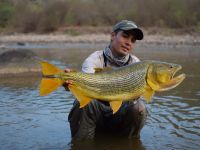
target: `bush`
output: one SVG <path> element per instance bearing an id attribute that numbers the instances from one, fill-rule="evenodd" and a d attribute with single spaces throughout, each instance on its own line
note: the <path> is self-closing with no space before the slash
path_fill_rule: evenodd
<path id="1" fill-rule="evenodd" d="M 12 18 L 11 22 L 11 26 L 17 31 L 26 33 L 35 31 L 37 28 L 38 21 L 40 20 L 40 16 L 41 8 L 39 5 L 28 3 L 30 2 L 20 1 L 15 6 L 15 13 Z"/>
<path id="2" fill-rule="evenodd" d="M 42 32 L 49 32 L 53 31 L 57 29 L 61 26 L 65 24 L 65 19 L 67 12 L 68 8 L 66 2 L 62 1 L 52 1 L 48 3 L 44 5 L 43 4 L 43 9 L 40 15 L 40 20 L 38 22 L 37 27 L 37 31 Z"/>
<path id="3" fill-rule="evenodd" d="M 129 19 L 135 21 L 139 26 L 150 27 L 154 27 L 158 26 L 163 27 L 178 28 L 195 27 L 193 26 L 199 27 L 200 21 L 200 10 L 199 8 L 200 4 L 200 0 L 132 0 L 66 0 L 9 0 L 1 0 L 0 5 L 0 27 L 6 27 L 9 25 L 19 32 L 50 32 L 56 30 L 61 27 L 66 26 L 110 26 L 123 19 Z"/>
<path id="4" fill-rule="evenodd" d="M 8 22 L 12 16 L 14 12 L 14 6 L 10 3 L 5 1 L 1 1 L 0 4 L 0 27 L 4 27 L 3 28 L 7 26 L 8 24 Z"/>

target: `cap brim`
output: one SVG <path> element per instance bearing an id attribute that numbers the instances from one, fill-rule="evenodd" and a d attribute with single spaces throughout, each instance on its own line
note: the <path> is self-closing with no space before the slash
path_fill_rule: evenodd
<path id="1" fill-rule="evenodd" d="M 141 29 L 137 28 L 124 28 L 121 30 L 128 31 L 133 31 L 134 35 L 137 41 L 138 40 L 142 40 L 144 35 L 143 36 L 143 31 Z"/>
<path id="2" fill-rule="evenodd" d="M 133 29 L 134 32 L 136 37 L 134 37 L 138 40 L 142 40 L 143 38 L 143 33 L 141 29 L 137 28 Z"/>

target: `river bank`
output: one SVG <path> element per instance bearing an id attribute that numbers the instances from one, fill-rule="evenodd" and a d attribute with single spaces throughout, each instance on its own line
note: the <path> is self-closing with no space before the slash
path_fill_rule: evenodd
<path id="1" fill-rule="evenodd" d="M 59 33 L 52 33 L 50 34 L 20 34 L 4 35 L 0 35 L 0 47 L 5 47 L 3 46 L 7 43 L 17 43 L 22 45 L 26 43 L 52 43 L 50 42 L 59 43 L 108 43 L 110 39 L 110 35 L 108 34 L 102 33 L 92 34 L 83 34 L 74 36 L 74 35 Z M 188 34 L 180 35 L 172 35 L 152 34 L 145 34 L 144 39 L 141 41 L 136 42 L 143 45 L 147 44 L 166 45 L 191 45 L 196 46 L 200 45 L 200 35 L 192 35 Z"/>
<path id="2" fill-rule="evenodd" d="M 41 71 L 40 64 L 39 66 L 38 60 L 35 60 L 36 56 L 39 58 L 45 58 L 49 59 L 58 58 L 64 60 L 62 61 L 69 60 L 65 63 L 72 63 L 77 55 L 81 52 L 81 57 L 79 61 L 83 61 L 83 58 L 90 54 L 93 49 L 100 49 L 109 43 L 110 37 L 109 32 L 104 32 L 92 33 L 92 32 L 76 35 L 69 34 L 64 34 L 64 32 L 56 32 L 49 34 L 18 34 L 20 33 L 12 34 L 0 34 L 0 76 L 4 76 L 7 77 L 14 74 L 22 74 L 31 72 L 31 76 L 32 75 Z M 185 55 L 193 58 L 199 55 L 200 39 L 200 34 L 167 34 L 152 33 L 144 31 L 144 35 L 145 35 L 143 40 L 137 41 L 136 48 L 140 49 L 140 51 L 137 51 L 137 55 L 141 55 L 139 53 L 144 53 L 146 54 L 141 56 L 141 57 L 153 52 L 153 50 L 164 50 L 158 54 L 156 51 L 156 55 L 167 55 L 172 52 L 173 52 L 175 56 L 175 49 L 177 52 L 177 57 L 180 55 L 185 57 Z M 145 58 L 142 59 L 149 59 L 149 57 Z M 86 51 L 79 51 L 84 49 Z M 32 61 L 29 60 L 32 59 Z"/>

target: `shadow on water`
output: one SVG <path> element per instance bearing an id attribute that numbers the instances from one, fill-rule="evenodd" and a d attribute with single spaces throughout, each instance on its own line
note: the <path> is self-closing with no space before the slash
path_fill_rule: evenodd
<path id="1" fill-rule="evenodd" d="M 142 144 L 142 143 L 139 139 L 135 139 L 119 138 L 108 136 L 110 137 L 106 136 L 107 137 L 103 136 L 105 137 L 99 137 L 94 140 L 77 141 L 73 141 L 69 144 L 71 148 L 71 150 L 78 150 L 82 149 L 93 150 L 123 150 L 121 149 L 128 150 L 145 150 L 145 148 Z"/>
<path id="2" fill-rule="evenodd" d="M 19 76 L 15 77 L 17 76 L 10 77 L 12 76 L 8 77 L 1 77 L 0 80 L 0 87 L 7 87 L 15 89 L 23 88 L 27 88 L 30 89 L 38 87 L 41 79 L 43 77 L 40 75 L 34 76 L 30 76 L 30 75 L 26 77 L 22 76 Z"/>

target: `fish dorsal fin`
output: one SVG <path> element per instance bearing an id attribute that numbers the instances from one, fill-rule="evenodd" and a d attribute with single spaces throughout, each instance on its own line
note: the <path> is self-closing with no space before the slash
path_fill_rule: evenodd
<path id="1" fill-rule="evenodd" d="M 122 104 L 122 100 L 115 100 L 117 101 L 112 101 L 111 100 L 110 105 L 113 111 L 113 114 L 117 112 Z"/>
<path id="2" fill-rule="evenodd" d="M 104 68 L 94 68 L 95 72 L 96 73 L 100 73 L 110 71 L 114 69 L 111 67 L 106 67 Z"/>
<path id="3" fill-rule="evenodd" d="M 143 95 L 144 99 L 148 102 L 150 102 L 155 92 L 151 87 L 147 86 L 145 87 L 145 91 Z"/>
<path id="4" fill-rule="evenodd" d="M 42 67 L 42 71 L 43 75 L 52 75 L 57 74 L 61 72 L 64 72 L 59 68 L 57 68 L 57 67 L 53 65 L 48 63 L 48 62 L 43 61 L 41 62 L 40 63 Z"/>
<path id="5" fill-rule="evenodd" d="M 77 99 L 78 100 L 80 104 L 80 108 L 84 107 L 86 105 L 93 100 L 92 99 L 92 98 L 89 97 L 84 95 L 79 88 L 76 88 L 78 87 L 72 84 L 71 83 L 68 87 L 69 89 Z"/>
<path id="6" fill-rule="evenodd" d="M 40 84 L 40 95 L 43 96 L 44 96 L 52 92 L 62 85 L 63 83 L 63 81 L 57 78 L 43 78 Z"/>

